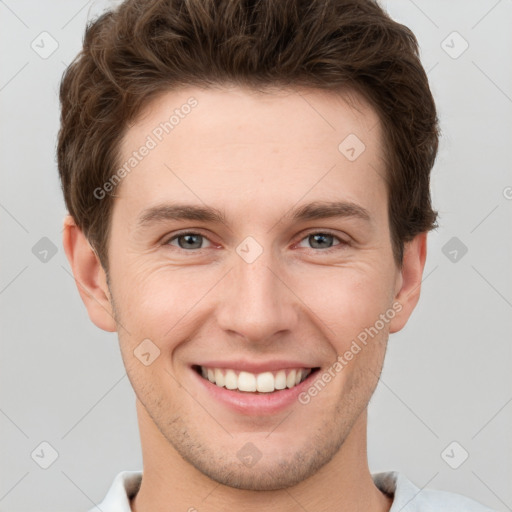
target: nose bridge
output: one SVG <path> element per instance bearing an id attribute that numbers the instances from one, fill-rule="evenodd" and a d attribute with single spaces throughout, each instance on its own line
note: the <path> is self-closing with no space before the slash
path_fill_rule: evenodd
<path id="1" fill-rule="evenodd" d="M 235 332 L 250 341 L 259 342 L 264 342 L 280 331 L 291 330 L 297 321 L 297 312 L 293 294 L 288 290 L 279 276 L 281 266 L 270 250 L 263 250 L 253 260 L 255 253 L 250 257 L 246 256 L 256 248 L 251 246 L 251 241 L 244 248 L 243 241 L 237 249 L 237 254 L 233 254 L 233 269 L 224 285 L 222 293 L 222 299 L 219 304 L 218 319 L 220 327 L 227 331 Z"/>

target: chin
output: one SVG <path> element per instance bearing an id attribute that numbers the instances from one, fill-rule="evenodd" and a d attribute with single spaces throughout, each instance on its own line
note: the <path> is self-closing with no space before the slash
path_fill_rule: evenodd
<path id="1" fill-rule="evenodd" d="M 280 455 L 275 447 L 268 446 L 264 449 L 260 443 L 261 451 L 258 450 L 257 461 L 250 461 L 248 466 L 241 462 L 240 450 L 234 453 L 232 449 L 193 444 L 183 442 L 179 444 L 173 443 L 183 458 L 205 476 L 222 485 L 237 489 L 251 491 L 270 491 L 283 489 L 295 486 L 314 475 L 325 465 L 330 462 L 340 448 L 344 441 L 344 436 L 332 437 L 319 435 L 310 437 L 303 446 L 292 446 L 288 444 Z M 249 452 L 257 450 L 252 443 L 248 442 L 244 446 L 250 445 Z"/>
<path id="2" fill-rule="evenodd" d="M 318 466 L 322 466 L 324 463 L 310 460 L 308 463 L 300 463 L 296 461 L 270 461 L 265 464 L 258 463 L 256 467 L 248 468 L 237 462 L 227 467 L 210 467 L 207 465 L 204 467 L 195 467 L 212 480 L 222 485 L 241 490 L 254 491 L 270 491 L 279 490 L 295 486 L 308 478 L 318 471 Z"/>

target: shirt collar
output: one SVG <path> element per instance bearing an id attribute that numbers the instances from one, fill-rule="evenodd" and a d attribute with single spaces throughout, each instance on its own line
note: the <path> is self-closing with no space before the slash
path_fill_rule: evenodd
<path id="1" fill-rule="evenodd" d="M 463 510 L 469 512 L 483 512 L 491 510 L 468 498 L 457 494 L 434 490 L 420 489 L 402 474 L 395 471 L 372 474 L 373 481 L 378 488 L 393 499 L 393 503 L 389 512 L 426 512 L 444 510 Z M 123 471 L 117 474 L 107 494 L 102 502 L 87 512 L 131 512 L 130 501 L 139 490 L 142 478 L 142 471 Z"/>

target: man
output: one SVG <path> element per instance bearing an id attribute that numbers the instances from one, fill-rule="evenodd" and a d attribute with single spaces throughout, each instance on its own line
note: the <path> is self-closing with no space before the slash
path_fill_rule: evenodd
<path id="1" fill-rule="evenodd" d="M 366 449 L 367 406 L 379 379 L 389 334 L 403 328 L 417 303 L 426 255 L 426 235 L 437 223 L 430 201 L 429 176 L 437 153 L 438 133 L 436 110 L 412 32 L 389 18 L 373 0 L 264 1 L 220 0 L 129 0 L 88 26 L 81 54 L 66 72 L 61 87 L 62 117 L 58 148 L 59 169 L 67 208 L 63 244 L 91 320 L 105 331 L 117 331 L 124 364 L 135 393 L 144 464 L 143 472 L 120 472 L 98 510 L 124 512 L 259 510 L 478 511 L 489 510 L 462 495 L 420 489 L 397 472 L 370 474 Z"/>

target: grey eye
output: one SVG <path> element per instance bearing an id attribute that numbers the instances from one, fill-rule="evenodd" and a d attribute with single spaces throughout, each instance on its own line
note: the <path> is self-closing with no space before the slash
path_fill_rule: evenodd
<path id="1" fill-rule="evenodd" d="M 201 249 L 203 242 L 207 240 L 203 235 L 195 233 L 184 233 L 186 234 L 181 234 L 174 237 L 167 244 L 177 246 L 182 249 Z"/>
<path id="2" fill-rule="evenodd" d="M 329 248 L 333 246 L 335 237 L 327 233 L 316 233 L 308 236 L 307 238 L 309 243 L 312 248 L 317 249 Z"/>

